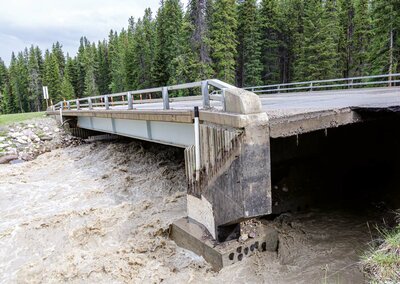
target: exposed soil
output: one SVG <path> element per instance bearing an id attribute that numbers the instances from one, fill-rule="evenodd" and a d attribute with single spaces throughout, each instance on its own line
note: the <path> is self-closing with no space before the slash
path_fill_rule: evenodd
<path id="1" fill-rule="evenodd" d="M 363 283 L 364 279 L 359 266 L 359 256 L 372 238 L 367 223 L 373 229 L 375 217 L 354 215 L 342 212 L 314 212 L 292 215 L 282 215 L 273 221 L 280 233 L 278 253 L 261 253 L 216 273 L 203 259 L 190 252 L 178 247 L 168 237 L 168 227 L 171 222 L 186 215 L 185 183 L 183 155 L 180 149 L 129 141 L 125 142 L 98 142 L 60 149 L 41 155 L 35 160 L 19 164 L 0 166 L 0 283 L 52 283 L 56 282 L 91 283 L 257 283 Z"/>

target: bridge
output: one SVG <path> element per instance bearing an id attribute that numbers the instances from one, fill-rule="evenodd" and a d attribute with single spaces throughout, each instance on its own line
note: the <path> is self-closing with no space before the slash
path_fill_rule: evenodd
<path id="1" fill-rule="evenodd" d="M 400 110 L 400 87 L 394 86 L 400 82 L 400 74 L 385 75 L 261 86 L 242 89 L 214 79 L 185 84 L 119 93 L 60 102 L 48 109 L 47 114 L 56 116 L 62 123 L 68 123 L 70 128 L 77 133 L 82 129 L 119 135 L 183 148 L 187 181 L 187 219 L 176 223 L 175 233 L 183 246 L 190 248 L 212 262 L 218 269 L 241 258 L 223 248 L 219 259 L 210 250 L 215 249 L 215 243 L 225 242 L 242 221 L 276 212 L 272 196 L 271 173 L 274 164 L 270 157 L 281 159 L 291 151 L 282 147 L 271 148 L 271 141 L 293 137 L 298 140 L 299 135 L 323 131 L 326 136 L 329 129 L 385 118 Z M 203 234 L 210 235 L 209 241 L 201 240 Z M 195 244 L 190 238 L 200 240 L 203 244 Z M 264 247 L 265 238 L 260 240 Z"/>

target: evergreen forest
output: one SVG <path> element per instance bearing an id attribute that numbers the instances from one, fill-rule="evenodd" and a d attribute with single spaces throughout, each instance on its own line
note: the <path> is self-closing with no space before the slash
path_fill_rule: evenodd
<path id="1" fill-rule="evenodd" d="M 83 35 L 79 48 L 73 56 L 65 53 L 61 42 L 55 42 L 52 47 L 44 51 L 33 45 L 11 55 L 9 67 L 0 57 L 0 113 L 18 113 L 44 110 L 46 106 L 41 87 L 47 85 L 51 101 L 55 103 L 64 100 L 195 81 L 210 78 L 216 78 L 240 87 L 301 81 L 395 73 L 400 73 L 400 0 L 195 0 L 190 0 L 185 8 L 179 0 L 162 0 L 158 11 L 145 10 L 141 19 L 130 18 L 126 27 L 118 31 L 111 30 L 107 39 L 93 43 Z"/>

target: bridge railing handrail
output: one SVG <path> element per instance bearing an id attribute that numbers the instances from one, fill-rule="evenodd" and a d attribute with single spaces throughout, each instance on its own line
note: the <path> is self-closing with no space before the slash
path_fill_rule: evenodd
<path id="1" fill-rule="evenodd" d="M 216 79 L 210 79 L 201 81 L 181 84 L 131 91 L 87 97 L 61 101 L 52 106 L 51 107 L 53 111 L 62 109 L 73 110 L 80 110 L 84 107 L 90 110 L 94 107 L 104 107 L 107 111 L 111 106 L 118 105 L 126 105 L 128 109 L 133 109 L 133 105 L 142 102 L 140 101 L 134 100 L 134 95 L 150 94 L 150 99 L 145 102 L 151 102 L 151 94 L 158 93 L 162 93 L 162 99 L 157 99 L 152 101 L 158 101 L 162 100 L 163 104 L 163 109 L 166 110 L 170 109 L 169 104 L 170 102 L 169 91 L 174 91 L 197 88 L 201 88 L 201 98 L 203 102 L 203 108 L 210 108 L 210 101 L 213 100 L 222 102 L 223 109 L 225 108 L 224 103 L 224 90 L 230 88 L 237 88 L 234 86 Z M 221 91 L 219 94 L 209 93 L 209 86 L 211 86 Z M 113 98 L 119 98 L 119 101 L 113 101 Z"/>
<path id="2" fill-rule="evenodd" d="M 367 76 L 363 76 L 346 78 L 342 78 L 322 80 L 318 80 L 299 82 L 276 84 L 248 87 L 244 88 L 245 90 L 249 90 L 255 93 L 261 94 L 268 93 L 278 93 L 288 91 L 312 90 L 317 89 L 330 89 L 337 88 L 363 86 L 378 85 L 387 84 L 389 85 L 400 82 L 400 73 L 396 73 L 394 74 L 388 74 Z M 375 79 L 389 78 L 386 80 L 378 81 Z M 327 83 L 337 83 L 335 84 L 325 84 Z M 375 80 L 369 81 L 374 78 Z M 362 81 L 360 82 L 354 82 L 356 81 Z"/>

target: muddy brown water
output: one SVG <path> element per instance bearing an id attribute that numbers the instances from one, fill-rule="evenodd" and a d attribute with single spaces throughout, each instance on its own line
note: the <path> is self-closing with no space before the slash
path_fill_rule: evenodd
<path id="1" fill-rule="evenodd" d="M 144 147 L 139 143 L 97 143 L 61 149 L 41 155 L 34 161 L 13 165 L 0 165 L 0 283 L 55 283 L 60 282 L 83 283 L 311 283 L 363 283 L 364 279 L 360 269 L 359 256 L 365 249 L 371 238 L 367 225 L 369 218 L 335 211 L 327 212 L 317 211 L 293 215 L 282 215 L 273 221 L 280 233 L 279 253 L 262 253 L 215 273 L 201 257 L 178 247 L 168 237 L 168 227 L 170 223 L 186 214 L 184 166 L 181 152 L 176 149 L 158 146 Z"/>

